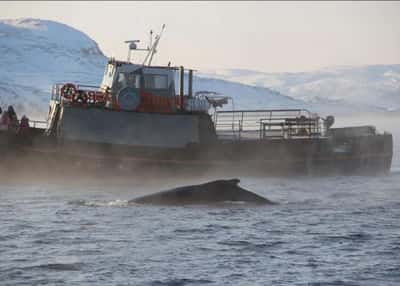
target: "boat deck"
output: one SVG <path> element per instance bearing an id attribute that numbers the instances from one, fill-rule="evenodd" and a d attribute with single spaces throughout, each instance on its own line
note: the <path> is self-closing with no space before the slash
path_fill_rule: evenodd
<path id="1" fill-rule="evenodd" d="M 269 110 L 248 110 L 226 111 L 218 111 L 214 113 L 213 118 L 217 135 L 219 139 L 228 140 L 240 140 L 283 139 L 310 138 L 323 137 L 326 132 L 322 118 L 304 109 L 279 109 Z"/>

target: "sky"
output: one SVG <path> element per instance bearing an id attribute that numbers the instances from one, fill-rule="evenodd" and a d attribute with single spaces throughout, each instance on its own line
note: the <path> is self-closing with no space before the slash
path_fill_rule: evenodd
<path id="1" fill-rule="evenodd" d="M 226 2 L 172 2 L 167 1 L 157 2 L 152 1 L 144 2 L 68 2 L 56 1 L 52 2 L 18 1 L 14 2 L 0 1 L 0 19 L 21 18 L 38 18 L 62 22 L 84 32 L 95 40 L 107 56 L 114 56 L 119 59 L 126 59 L 127 51 L 125 40 L 140 39 L 142 45 L 147 45 L 150 28 L 157 32 L 164 23 L 166 28 L 153 63 L 165 65 L 170 61 L 174 65 L 183 65 L 190 68 L 213 70 L 235 68 L 255 70 L 266 72 L 291 72 L 310 71 L 333 66 L 350 66 L 374 64 L 400 64 L 400 2 L 296 2 L 251 2 L 245 1 Z"/>

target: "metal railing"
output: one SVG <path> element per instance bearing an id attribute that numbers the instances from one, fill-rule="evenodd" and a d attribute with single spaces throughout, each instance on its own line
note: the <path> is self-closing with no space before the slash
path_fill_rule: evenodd
<path id="1" fill-rule="evenodd" d="M 213 120 L 217 134 L 220 139 L 239 140 L 264 139 L 284 138 L 289 139 L 293 138 L 316 137 L 322 136 L 324 132 L 323 120 L 317 115 L 305 109 L 277 109 L 275 110 L 248 110 L 226 111 L 219 111 L 215 112 Z"/>
<path id="2" fill-rule="evenodd" d="M 47 127 L 47 121 L 37 120 L 30 120 L 29 118 L 29 127 L 31 128 L 46 129 Z M 20 125 L 21 121 L 22 120 L 18 120 L 18 121 L 17 125 L 13 125 L 15 126 Z"/>
<path id="3" fill-rule="evenodd" d="M 46 129 L 47 127 L 47 121 L 31 120 L 29 120 L 29 125 L 31 128 L 35 128 Z"/>
<path id="4" fill-rule="evenodd" d="M 61 88 L 66 84 L 64 83 L 57 83 L 53 85 L 52 88 L 51 100 L 57 101 L 58 102 L 62 102 L 64 98 L 61 95 Z M 87 85 L 81 84 L 77 84 L 74 86 L 78 89 L 76 90 L 80 90 L 84 89 L 86 91 L 93 91 L 95 92 L 100 90 L 102 88 L 98 86 Z"/>

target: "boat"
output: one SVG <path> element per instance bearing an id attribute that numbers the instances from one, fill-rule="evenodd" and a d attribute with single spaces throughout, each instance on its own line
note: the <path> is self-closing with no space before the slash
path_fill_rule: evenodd
<path id="1" fill-rule="evenodd" d="M 72 171 L 80 173 L 116 172 L 129 175 L 146 173 L 155 170 L 179 174 L 187 172 L 199 173 L 206 172 L 236 175 L 274 176 L 352 174 L 376 174 L 389 172 L 393 153 L 393 138 L 389 132 L 379 133 L 372 125 L 334 128 L 334 116 L 322 117 L 306 109 L 259 109 L 255 110 L 229 109 L 231 98 L 209 91 L 193 92 L 193 69 L 186 69 L 182 66 L 153 66 L 151 63 L 165 26 L 153 40 L 152 34 L 147 48 L 138 48 L 139 40 L 126 41 L 129 46 L 127 60 L 108 59 L 101 86 L 92 86 L 73 83 L 57 83 L 53 85 L 47 122 L 30 121 L 29 135 L 21 136 L 18 132 L 0 131 L 0 167 L 3 173 L 13 167 L 18 170 L 25 168 L 29 170 L 45 169 L 62 175 Z M 131 58 L 133 52 L 145 52 L 144 62 L 133 62 Z"/>

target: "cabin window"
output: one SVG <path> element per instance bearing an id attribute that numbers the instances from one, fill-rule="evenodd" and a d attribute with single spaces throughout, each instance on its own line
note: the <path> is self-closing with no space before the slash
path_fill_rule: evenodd
<path id="1" fill-rule="evenodd" d="M 140 88 L 140 74 L 130 73 L 119 73 L 118 76 L 116 83 L 116 89 L 119 90 L 126 87 L 139 88 Z"/>
<path id="2" fill-rule="evenodd" d="M 146 74 L 144 76 L 144 84 L 146 89 L 168 89 L 168 76 L 166 75 Z"/>

